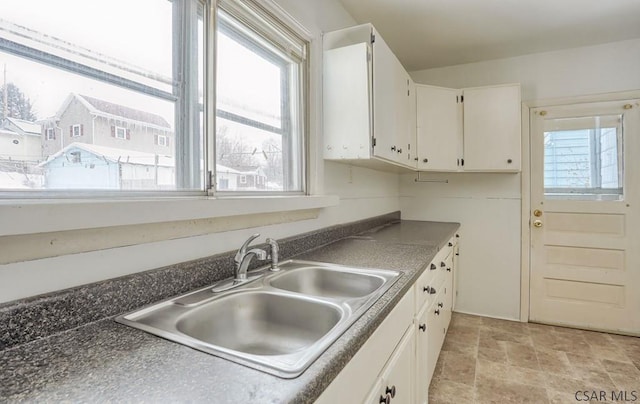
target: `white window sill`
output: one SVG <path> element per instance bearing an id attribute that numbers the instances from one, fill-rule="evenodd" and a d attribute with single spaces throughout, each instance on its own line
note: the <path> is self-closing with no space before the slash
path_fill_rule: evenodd
<path id="1" fill-rule="evenodd" d="M 145 200 L 41 200 L 15 201 L 7 200 L 0 202 L 0 236 L 28 234 L 129 225 L 167 222 L 221 217 L 315 209 L 338 205 L 340 197 L 331 195 L 309 196 L 281 196 L 229 197 L 222 198 L 206 197 L 192 197 Z"/>

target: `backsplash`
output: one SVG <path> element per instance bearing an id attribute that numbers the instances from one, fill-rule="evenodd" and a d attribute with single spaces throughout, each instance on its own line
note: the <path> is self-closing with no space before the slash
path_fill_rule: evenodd
<path id="1" fill-rule="evenodd" d="M 201 287 L 232 276 L 234 265 L 233 258 L 235 250 L 205 258 L 112 279 L 7 303 L 0 305 L 0 350 L 25 343 L 92 322 L 123 313 L 157 301 Z M 288 259 L 297 255 L 330 243 L 400 219 L 400 211 L 346 224 L 333 226 L 279 240 L 281 259 Z M 264 265 L 264 263 L 254 263 L 253 268 Z"/>

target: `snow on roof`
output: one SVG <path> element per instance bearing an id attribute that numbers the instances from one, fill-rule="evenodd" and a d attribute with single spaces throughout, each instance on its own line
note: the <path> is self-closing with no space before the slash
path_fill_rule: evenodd
<path id="1" fill-rule="evenodd" d="M 112 162 L 116 162 L 141 165 L 155 166 L 156 156 L 158 160 L 157 166 L 162 166 L 171 167 L 175 166 L 174 158 L 169 156 L 157 155 L 152 153 L 120 149 L 104 146 L 74 142 L 52 155 L 44 162 L 39 165 L 43 166 L 74 149 L 80 149 Z"/>
<path id="2" fill-rule="evenodd" d="M 260 167 L 241 167 L 247 169 L 245 170 L 241 170 L 228 167 L 220 164 L 216 164 L 216 172 L 243 175 L 253 175 L 260 174 Z"/>
<path id="3" fill-rule="evenodd" d="M 4 128 L 0 128 L 0 133 L 2 134 L 6 134 L 14 136 L 20 136 L 18 133 L 10 129 Z"/>
<path id="4" fill-rule="evenodd" d="M 14 125 L 24 132 L 30 134 L 34 134 L 40 136 L 41 134 L 41 126 L 38 124 L 30 121 L 14 118 L 5 118 L 9 121 Z"/>
<path id="5" fill-rule="evenodd" d="M 155 114 L 131 108 L 121 105 L 79 94 L 70 93 L 60 107 L 55 117 L 59 119 L 66 110 L 71 102 L 76 99 L 84 105 L 88 109 L 91 114 L 98 115 L 110 119 L 125 121 L 164 131 L 171 131 L 171 126 L 162 116 Z"/>
<path id="6" fill-rule="evenodd" d="M 220 164 L 216 164 L 216 172 L 232 174 L 244 174 L 239 171 L 226 166 Z"/>

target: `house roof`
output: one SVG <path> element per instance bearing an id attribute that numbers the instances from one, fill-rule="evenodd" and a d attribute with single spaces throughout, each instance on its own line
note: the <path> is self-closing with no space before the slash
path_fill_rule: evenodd
<path id="1" fill-rule="evenodd" d="M 97 110 L 109 114 L 123 117 L 129 119 L 153 124 L 159 126 L 170 128 L 169 123 L 162 117 L 156 114 L 151 113 L 131 108 L 84 95 L 78 95 L 83 98 Z"/>
<path id="2" fill-rule="evenodd" d="M 39 165 L 44 166 L 56 159 L 75 149 L 83 150 L 114 163 L 118 162 L 128 164 L 155 166 L 156 155 L 158 159 L 158 166 L 173 167 L 175 166 L 174 158 L 168 156 L 158 155 L 151 153 L 128 150 L 82 143 L 74 142 L 52 155 L 44 162 Z"/>
<path id="3" fill-rule="evenodd" d="M 14 118 L 6 118 L 9 122 L 16 126 L 19 129 L 27 134 L 41 136 L 41 125 L 30 121 Z"/>
<path id="4" fill-rule="evenodd" d="M 244 166 L 232 168 L 220 164 L 216 164 L 216 171 L 219 172 L 234 174 L 243 175 L 253 175 L 262 174 L 262 169 L 258 166 Z"/>
<path id="5" fill-rule="evenodd" d="M 102 116 L 107 118 L 137 123 L 142 125 L 167 131 L 171 131 L 171 126 L 162 116 L 148 112 L 139 110 L 121 105 L 80 94 L 71 93 L 63 103 L 57 114 L 58 119 L 64 112 L 73 99 L 79 100 L 92 114 Z"/>

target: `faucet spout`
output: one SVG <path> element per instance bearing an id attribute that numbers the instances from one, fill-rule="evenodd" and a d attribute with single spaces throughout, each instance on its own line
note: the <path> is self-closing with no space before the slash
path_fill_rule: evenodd
<path id="1" fill-rule="evenodd" d="M 247 280 L 247 271 L 251 261 L 254 257 L 259 260 L 265 260 L 267 257 L 267 252 L 261 249 L 255 248 L 245 252 L 237 267 L 236 272 L 235 281 L 243 281 Z"/>
<path id="2" fill-rule="evenodd" d="M 260 235 L 261 234 L 257 233 L 249 237 L 243 244 L 237 252 L 235 256 L 234 260 L 237 266 L 241 263 L 247 252 L 247 250 L 251 242 L 260 236 Z"/>

